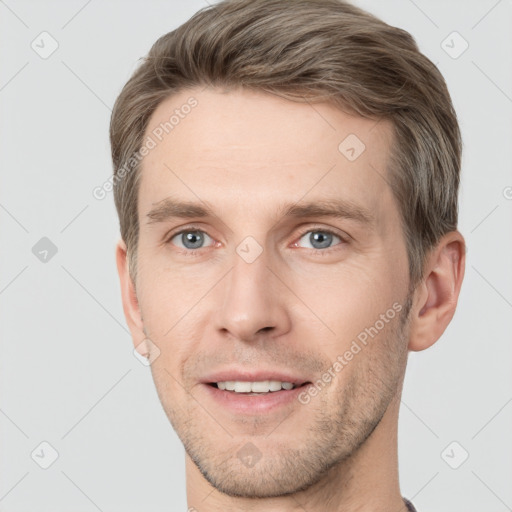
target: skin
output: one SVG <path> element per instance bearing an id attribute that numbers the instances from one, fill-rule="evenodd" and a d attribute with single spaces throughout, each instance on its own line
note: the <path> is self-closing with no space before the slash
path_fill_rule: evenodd
<path id="1" fill-rule="evenodd" d="M 136 287 L 129 276 L 125 242 L 119 241 L 116 252 L 125 315 L 136 347 L 147 349 L 154 360 L 150 367 L 163 408 L 186 449 L 187 504 L 200 512 L 225 511 L 305 511 L 312 512 L 406 511 L 399 488 L 397 450 L 398 413 L 408 352 L 424 350 L 437 341 L 453 317 L 464 273 L 465 249 L 463 236 L 457 231 L 446 234 L 428 256 L 423 280 L 410 295 L 406 247 L 397 205 L 386 180 L 386 165 L 392 141 L 391 125 L 349 115 L 327 104 L 299 104 L 268 94 L 243 90 L 194 89 L 180 92 L 161 103 L 150 120 L 146 136 L 193 95 L 199 103 L 143 160 L 138 205 L 140 231 Z M 200 382 L 207 373 L 226 367 L 286 369 L 313 381 L 323 375 L 365 329 L 372 326 L 396 303 L 402 309 L 307 404 L 293 403 L 264 414 L 235 414 L 214 403 Z M 375 219 L 369 226 L 347 218 L 313 217 L 287 220 L 278 214 L 282 202 L 300 203 L 327 199 L 344 199 L 371 211 Z M 170 195 L 177 199 L 210 204 L 216 216 L 149 222 L 147 214 Z M 367 149 L 351 162 L 337 148 L 350 133 L 358 136 Z M 192 224 L 190 231 L 200 230 L 207 234 L 200 249 L 187 248 L 182 236 L 170 236 Z M 249 264 L 235 250 L 250 235 L 263 251 Z M 260 458 L 250 468 L 237 454 L 246 445 Z M 310 234 L 327 235 L 327 248 L 312 244 Z M 341 238 L 323 233 L 323 229 L 334 230 Z"/>

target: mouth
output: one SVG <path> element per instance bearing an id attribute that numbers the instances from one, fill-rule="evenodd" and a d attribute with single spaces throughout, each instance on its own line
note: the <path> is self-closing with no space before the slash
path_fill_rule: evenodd
<path id="1" fill-rule="evenodd" d="M 223 380 L 202 382 L 206 400 L 212 400 L 215 405 L 216 410 L 225 412 L 237 416 L 258 416 L 277 413 L 285 409 L 295 408 L 298 412 L 301 405 L 300 396 L 312 381 L 300 381 L 290 382 L 291 379 L 283 380 Z"/>
<path id="2" fill-rule="evenodd" d="M 312 385 L 312 376 L 301 375 L 297 372 L 289 369 L 277 368 L 268 368 L 250 369 L 242 367 L 235 367 L 219 369 L 203 377 L 200 388 L 206 401 L 211 401 L 214 405 L 214 410 L 222 411 L 231 415 L 246 415 L 251 416 L 284 412 L 283 409 L 295 408 L 301 405 L 300 397 L 307 387 Z"/>

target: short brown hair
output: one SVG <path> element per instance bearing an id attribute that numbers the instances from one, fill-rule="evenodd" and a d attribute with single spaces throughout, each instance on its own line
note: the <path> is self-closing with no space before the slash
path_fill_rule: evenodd
<path id="1" fill-rule="evenodd" d="M 457 229 L 458 193 L 462 145 L 457 119 L 445 81 L 436 66 L 420 52 L 411 35 L 342 0 L 225 0 L 201 10 L 177 29 L 159 38 L 123 88 L 115 103 L 110 123 L 110 137 L 114 170 L 114 198 L 120 221 L 121 235 L 127 246 L 130 274 L 135 283 L 138 234 L 137 198 L 140 166 L 136 161 L 129 172 L 119 173 L 139 150 L 151 115 L 163 100 L 183 90 L 199 86 L 211 86 L 231 89 L 240 87 L 275 94 L 293 101 L 326 101 L 346 112 L 377 120 L 390 120 L 393 127 L 393 144 L 388 165 L 389 182 L 400 211 L 409 260 L 410 283 L 413 288 L 421 279 L 426 256 L 444 234 Z"/>

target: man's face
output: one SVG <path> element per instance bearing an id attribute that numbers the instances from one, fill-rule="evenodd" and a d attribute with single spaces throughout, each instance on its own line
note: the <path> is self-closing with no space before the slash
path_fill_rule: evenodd
<path id="1" fill-rule="evenodd" d="M 246 91 L 228 92 L 194 89 L 171 97 L 157 107 L 146 133 L 158 142 L 143 161 L 138 203 L 139 227 L 137 294 L 145 334 L 160 352 L 151 367 L 159 398 L 188 455 L 214 487 L 230 495 L 268 497 L 306 489 L 342 460 L 349 460 L 375 429 L 399 394 L 407 357 L 407 331 L 404 321 L 409 280 L 405 242 L 386 167 L 391 141 L 391 125 L 348 115 L 326 104 L 295 103 L 270 95 Z M 160 141 L 151 134 L 193 96 L 198 102 Z M 167 199 L 195 204 L 214 212 L 209 217 L 190 210 L 191 217 L 172 216 Z M 336 217 L 298 207 L 329 205 L 346 212 Z M 280 390 L 254 395 L 246 390 L 267 391 L 270 385 L 269 380 Z M 301 387 L 281 389 L 283 380 Z M 296 214 L 284 215 L 293 206 Z"/>

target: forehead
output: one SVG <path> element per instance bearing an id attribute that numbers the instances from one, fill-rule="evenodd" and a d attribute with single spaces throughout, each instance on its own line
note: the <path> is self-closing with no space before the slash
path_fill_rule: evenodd
<path id="1" fill-rule="evenodd" d="M 387 164 L 392 141 L 392 130 L 389 122 L 372 120 L 348 114 L 326 103 L 297 103 L 270 94 L 244 90 L 225 92 L 215 89 L 196 89 L 181 91 L 163 101 L 153 113 L 145 133 L 145 140 L 152 139 L 155 145 L 143 159 L 139 198 L 139 213 L 147 211 L 170 195 L 191 201 L 203 198 L 213 204 L 219 201 L 242 204 L 246 210 L 254 205 L 260 211 L 273 204 L 282 204 L 284 196 L 292 202 L 307 196 L 308 200 L 340 197 L 377 211 L 388 206 L 391 200 Z"/>

